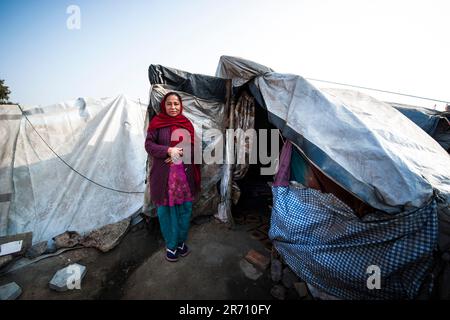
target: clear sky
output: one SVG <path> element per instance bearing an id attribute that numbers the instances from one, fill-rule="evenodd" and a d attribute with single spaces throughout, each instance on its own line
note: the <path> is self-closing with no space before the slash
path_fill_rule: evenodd
<path id="1" fill-rule="evenodd" d="M 159 1 L 143 0 L 114 1 L 110 0 L 42 0 L 38 1 L 14 0 L 0 0 L 0 79 L 4 79 L 12 92 L 10 100 L 29 105 L 45 105 L 85 96 L 98 97 L 115 96 L 122 93 L 147 102 L 149 87 L 147 72 L 149 64 L 160 64 L 196 73 L 214 75 L 220 55 L 238 56 L 266 65 L 279 72 L 298 74 L 302 76 L 353 84 L 450 101 L 450 1 L 446 0 L 389 0 L 367 1 L 361 0 L 315 1 L 211 0 Z M 69 5 L 77 5 L 80 9 L 81 25 L 79 30 L 68 30 L 66 22 L 71 15 L 66 12 Z M 433 108 L 435 102 L 408 99 L 369 93 L 385 100 L 419 104 Z M 437 103 L 437 109 L 442 109 L 445 104 Z"/>

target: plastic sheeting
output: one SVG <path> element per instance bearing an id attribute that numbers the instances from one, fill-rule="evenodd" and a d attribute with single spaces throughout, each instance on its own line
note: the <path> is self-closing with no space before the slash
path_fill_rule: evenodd
<path id="1" fill-rule="evenodd" d="M 78 99 L 44 107 L 24 107 L 24 112 L 37 131 L 58 155 L 77 171 L 98 183 L 110 188 L 133 193 L 122 193 L 101 187 L 82 177 L 56 157 L 44 143 L 24 117 L 17 118 L 17 108 L 14 112 L 15 120 L 6 120 L 0 116 L 0 125 L 2 137 L 7 136 L 7 145 L 2 148 L 0 177 L 2 189 L 8 185 L 10 189 L 1 192 L 12 192 L 10 208 L 2 204 L 0 214 L 0 235 L 10 235 L 29 231 L 33 232 L 33 243 L 50 239 L 55 236 L 68 230 L 76 231 L 82 234 L 89 231 L 129 217 L 138 211 L 143 204 L 146 152 L 144 148 L 144 126 L 145 106 L 122 95 L 115 98 L 93 99 Z M 6 111 L 2 105 L 2 115 Z"/>
<path id="2" fill-rule="evenodd" d="M 219 62 L 216 72 L 216 77 L 227 79 L 232 79 L 232 86 L 236 88 L 241 86 L 256 77 L 268 72 L 273 72 L 273 70 L 263 65 L 245 59 L 228 56 L 221 56 Z"/>
<path id="3" fill-rule="evenodd" d="M 226 109 L 224 103 L 210 100 L 205 100 L 183 92 L 174 90 L 171 86 L 165 85 L 153 85 L 150 95 L 150 110 L 149 114 L 157 114 L 160 110 L 160 103 L 164 95 L 170 91 L 175 91 L 182 97 L 183 105 L 183 113 L 193 124 L 196 135 L 202 133 L 202 137 L 197 136 L 196 141 L 202 141 L 202 152 L 215 149 L 224 151 L 224 143 L 223 139 L 225 130 L 226 116 Z M 203 164 L 201 167 L 201 175 L 202 179 L 201 186 L 201 191 L 198 199 L 194 204 L 193 216 L 206 215 L 217 212 L 217 208 L 221 198 L 219 194 L 217 185 L 222 177 L 223 163 L 214 163 L 210 164 Z M 144 207 L 147 214 L 153 217 L 152 210 L 155 207 L 151 204 L 151 200 L 148 196 Z M 150 192 L 148 182 L 146 192 L 147 196 Z M 151 165 L 151 156 L 149 159 L 148 169 Z M 215 134 L 220 133 L 220 135 Z"/>
<path id="4" fill-rule="evenodd" d="M 21 111 L 17 105 L 0 105 L 0 137 L 2 141 L 2 146 L 0 152 L 0 235 L 6 235 L 7 233 L 8 220 L 12 196 L 14 191 L 14 187 L 12 178 L 14 165 L 14 152 L 20 126 L 22 115 Z"/>
<path id="5" fill-rule="evenodd" d="M 356 217 L 350 208 L 332 194 L 325 194 L 313 189 L 290 186 L 272 187 L 274 199 L 269 237 L 290 268 L 303 280 L 328 294 L 344 299 L 415 299 L 422 290 L 429 295 L 433 284 L 428 276 L 431 272 L 433 264 L 433 253 L 437 245 L 437 217 L 435 200 L 419 209 L 390 216 L 377 213 L 369 214 L 361 218 Z M 373 285 L 374 269 L 379 271 L 379 289 L 369 288 L 368 283 Z"/>
<path id="6" fill-rule="evenodd" d="M 431 136 L 448 152 L 450 152 L 450 112 L 442 112 L 435 110 L 394 103 L 389 103 L 398 110 Z"/>
<path id="7" fill-rule="evenodd" d="M 438 191 L 448 202 L 450 198 L 450 158 L 437 142 L 394 108 L 367 95 L 350 90 L 328 89 L 324 92 L 317 89 L 300 76 L 271 73 L 254 79 L 269 113 L 269 120 L 282 131 L 283 135 L 296 143 L 315 164 L 319 166 L 324 173 L 361 199 L 373 207 L 387 212 L 394 213 L 421 207 L 433 197 L 433 189 Z"/>
<path id="8" fill-rule="evenodd" d="M 229 81 L 216 77 L 198 74 L 194 74 L 184 71 L 159 65 L 149 65 L 149 80 L 151 84 L 164 84 L 176 91 L 185 92 L 201 99 L 225 103 L 226 101 L 228 92 L 227 85 Z"/>
<path id="9" fill-rule="evenodd" d="M 217 75 L 227 78 L 232 78 L 234 84 L 241 85 L 248 82 L 250 91 L 261 106 L 267 109 L 269 121 L 282 131 L 283 135 L 299 146 L 306 156 L 330 178 L 360 199 L 375 208 L 392 213 L 404 211 L 413 208 L 419 208 L 432 197 L 435 190 L 449 203 L 450 197 L 450 159 L 445 151 L 430 137 L 406 117 L 389 105 L 364 94 L 350 90 L 330 89 L 319 90 L 300 76 L 270 72 L 269 68 L 247 60 L 225 56 L 220 59 Z"/>

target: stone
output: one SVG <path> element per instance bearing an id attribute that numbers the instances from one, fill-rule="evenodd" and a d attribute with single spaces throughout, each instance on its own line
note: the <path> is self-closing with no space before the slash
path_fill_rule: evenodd
<path id="1" fill-rule="evenodd" d="M 298 281 L 298 277 L 292 272 L 290 268 L 286 267 L 283 271 L 282 279 L 282 283 L 285 287 L 289 289 L 293 287 L 294 283 Z"/>
<path id="2" fill-rule="evenodd" d="M 263 273 L 254 267 L 254 266 L 244 259 L 241 259 L 240 262 L 240 267 L 241 269 L 244 273 L 246 277 L 252 280 L 256 280 L 260 277 L 261 277 Z"/>
<path id="3" fill-rule="evenodd" d="M 31 247 L 32 243 L 32 237 L 33 233 L 31 232 L 26 232 L 28 233 L 23 233 L 10 236 L 6 236 L 0 237 L 0 246 L 6 244 L 10 242 L 18 241 L 22 240 L 22 245 L 21 250 L 17 252 L 11 253 L 14 256 L 24 255 L 27 250 Z M 1 253 L 0 251 L 0 255 L 1 257 Z"/>
<path id="4" fill-rule="evenodd" d="M 88 247 L 94 247 L 98 249 L 103 252 L 107 252 L 111 250 L 120 243 L 120 241 L 125 234 L 130 224 L 131 219 L 125 219 L 116 223 L 106 225 L 98 229 L 91 232 L 84 237 L 80 242 L 83 246 Z"/>
<path id="5" fill-rule="evenodd" d="M 85 266 L 75 263 L 57 271 L 51 280 L 49 284 L 50 288 L 57 291 L 61 292 L 66 291 L 70 289 L 81 289 L 81 282 L 85 275 L 87 271 Z M 73 285 L 73 288 L 68 287 Z"/>
<path id="6" fill-rule="evenodd" d="M 77 232 L 73 231 L 67 231 L 53 238 L 54 242 L 55 240 L 56 249 L 65 248 L 70 248 L 75 246 L 79 244 L 82 238 Z"/>
<path id="7" fill-rule="evenodd" d="M 294 285 L 294 287 L 300 298 L 303 298 L 307 296 L 308 294 L 308 292 L 306 284 L 303 282 L 295 282 Z"/>
<path id="8" fill-rule="evenodd" d="M 47 241 L 43 241 L 34 245 L 29 249 L 28 250 L 25 255 L 26 258 L 33 259 L 41 255 L 46 252 L 47 248 Z"/>
<path id="9" fill-rule="evenodd" d="M 45 254 L 52 254 L 56 252 L 57 250 L 57 249 L 55 241 L 50 241 L 50 243 L 48 243 L 47 248 L 45 252 Z"/>
<path id="10" fill-rule="evenodd" d="M 263 271 L 267 268 L 270 263 L 270 259 L 253 249 L 249 251 L 245 257 L 246 260 L 258 268 Z"/>
<path id="11" fill-rule="evenodd" d="M 1 286 L 0 287 L 0 300 L 14 300 L 18 298 L 21 294 L 22 293 L 22 289 L 14 282 L 12 282 L 5 285 Z"/>
<path id="12" fill-rule="evenodd" d="M 283 286 L 279 285 L 274 285 L 276 286 L 273 286 L 270 292 L 273 297 L 279 300 L 284 300 L 286 296 L 286 290 Z"/>
<path id="13" fill-rule="evenodd" d="M 0 270 L 3 266 L 4 267 L 10 263 L 13 259 L 13 257 L 10 253 L 10 255 L 0 256 Z"/>
<path id="14" fill-rule="evenodd" d="M 272 281 L 277 282 L 279 282 L 282 278 L 282 272 L 283 270 L 281 261 L 277 259 L 272 259 L 271 264 L 271 275 Z"/>

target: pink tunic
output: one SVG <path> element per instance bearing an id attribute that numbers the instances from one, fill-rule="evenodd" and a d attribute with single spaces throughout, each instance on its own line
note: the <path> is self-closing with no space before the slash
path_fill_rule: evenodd
<path id="1" fill-rule="evenodd" d="M 182 162 L 177 164 L 172 164 L 170 165 L 168 181 L 168 190 L 165 198 L 163 202 L 155 204 L 158 206 L 171 206 L 180 205 L 186 202 L 193 201 L 192 197 L 188 182 L 186 177 L 185 168 L 184 164 Z"/>

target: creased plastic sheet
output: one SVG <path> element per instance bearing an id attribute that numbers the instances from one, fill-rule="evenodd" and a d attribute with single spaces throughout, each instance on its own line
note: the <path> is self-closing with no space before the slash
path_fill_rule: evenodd
<path id="1" fill-rule="evenodd" d="M 364 94 L 352 90 L 332 89 L 318 89 L 298 75 L 273 73 L 270 68 L 244 59 L 226 56 L 222 56 L 215 75 L 232 79 L 234 87 L 248 82 L 251 92 L 261 106 L 267 108 L 269 121 L 282 131 L 283 135 L 295 142 L 322 171 L 336 182 L 362 200 L 374 207 L 392 213 L 420 207 L 431 198 L 434 188 L 448 204 L 450 192 L 450 160 L 447 153 L 435 141 L 403 115 L 389 105 Z"/>
<path id="2" fill-rule="evenodd" d="M 149 80 L 152 85 L 157 84 L 162 84 L 170 86 L 174 90 L 184 92 L 205 100 L 221 102 L 225 102 L 227 97 L 227 84 L 229 81 L 216 77 L 199 74 L 195 74 L 180 70 L 159 65 L 150 65 L 148 73 L 149 75 Z"/>
<path id="3" fill-rule="evenodd" d="M 215 149 L 223 153 L 225 144 L 223 140 L 225 128 L 225 111 L 226 109 L 224 103 L 208 100 L 201 99 L 187 93 L 174 90 L 171 86 L 163 85 L 153 85 L 150 94 L 150 114 L 157 114 L 160 110 L 160 103 L 164 95 L 170 91 L 175 91 L 182 97 L 183 103 L 183 113 L 193 124 L 197 136 L 202 132 L 202 137 L 196 136 L 197 141 L 202 141 L 202 152 Z M 222 177 L 223 163 L 223 156 L 222 163 L 213 163 L 209 164 L 205 163 L 201 166 L 201 175 L 202 179 L 201 186 L 201 191 L 198 199 L 194 204 L 193 216 L 204 215 L 209 215 L 216 212 L 220 201 L 220 197 L 217 184 Z M 152 215 L 151 210 L 153 206 L 148 196 L 145 206 L 147 215 Z M 148 182 L 146 192 L 147 196 L 150 192 Z M 151 157 L 149 157 L 149 167 L 151 164 Z"/>
<path id="4" fill-rule="evenodd" d="M 0 105 L 0 136 L 1 140 L 0 159 L 0 235 L 6 235 L 8 226 L 9 215 L 14 186 L 13 185 L 13 181 L 14 153 L 22 117 L 22 113 L 17 105 Z"/>
<path id="5" fill-rule="evenodd" d="M 398 110 L 431 136 L 448 152 L 450 152 L 450 112 L 443 112 L 435 110 L 419 107 L 395 103 L 389 103 Z"/>
<path id="6" fill-rule="evenodd" d="M 256 77 L 267 72 L 273 72 L 272 69 L 265 66 L 246 59 L 228 56 L 221 56 L 219 62 L 216 72 L 216 77 L 227 79 L 232 79 L 232 87 L 239 87 Z"/>
<path id="7" fill-rule="evenodd" d="M 450 198 L 450 158 L 439 144 L 407 118 L 394 108 L 367 95 L 351 90 L 330 89 L 320 91 L 300 76 L 274 73 L 267 73 L 255 79 L 255 84 L 260 91 L 268 110 L 278 122 L 273 124 L 282 129 L 283 135 L 299 145 L 309 158 L 323 170 L 327 175 L 374 208 L 393 213 L 421 207 L 433 197 L 433 188 L 448 202 Z"/>
<path id="8" fill-rule="evenodd" d="M 93 99 L 79 99 L 44 107 L 25 107 L 24 112 L 39 133 L 58 155 L 76 170 L 96 182 L 111 188 L 134 193 L 122 193 L 106 189 L 91 182 L 76 173 L 53 154 L 23 117 L 20 123 L 20 130 L 16 145 L 13 174 L 14 184 L 14 192 L 9 213 L 2 210 L 1 217 L 8 215 L 6 229 L 3 223 L 1 231 L 2 235 L 33 231 L 33 243 L 49 239 L 68 230 L 76 231 L 82 234 L 89 231 L 126 218 L 137 212 L 143 203 L 146 153 L 144 147 L 144 124 L 145 106 L 122 95 L 115 98 Z"/>

